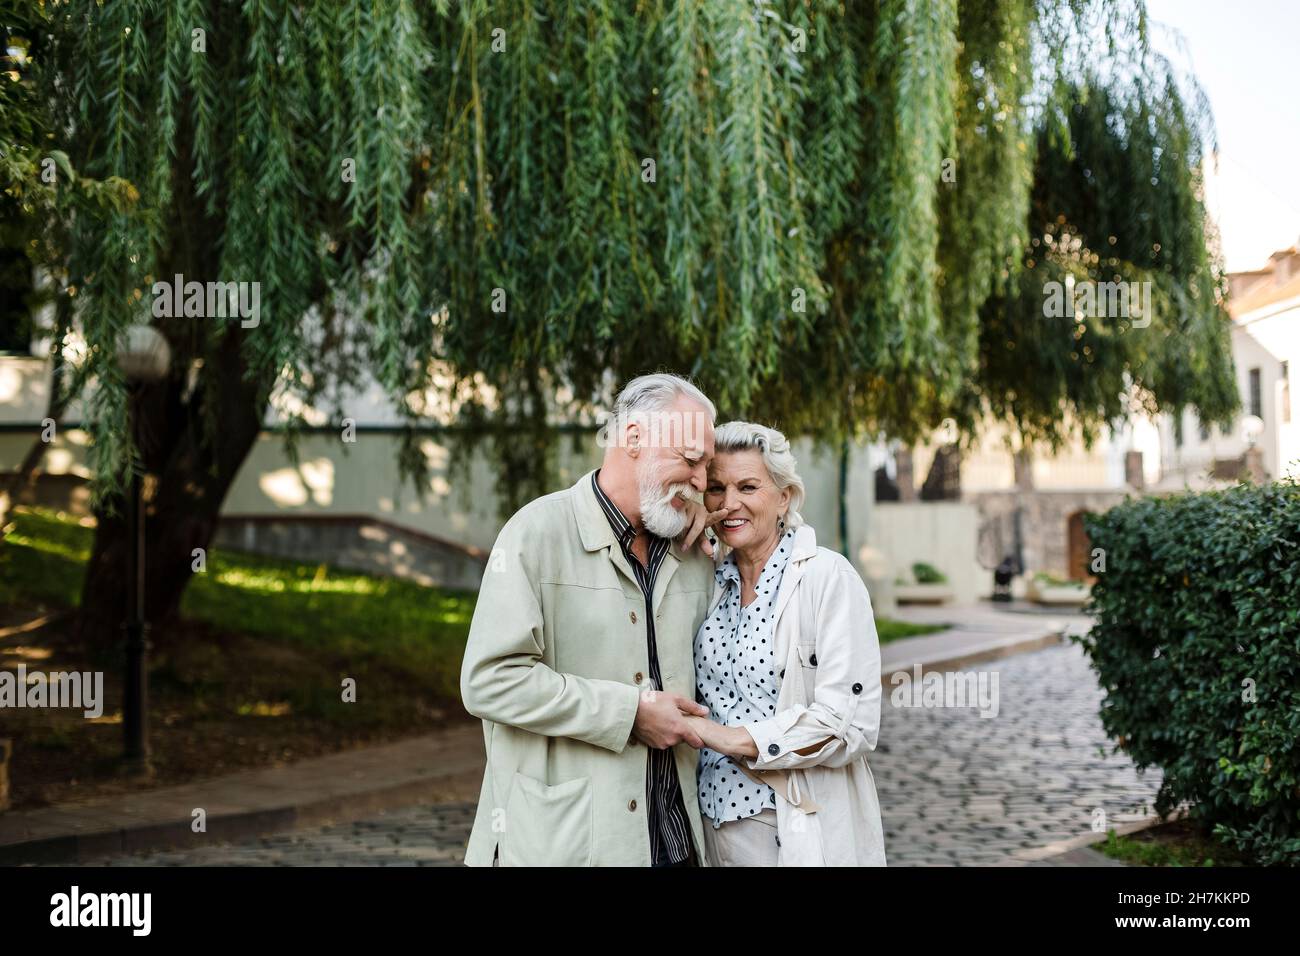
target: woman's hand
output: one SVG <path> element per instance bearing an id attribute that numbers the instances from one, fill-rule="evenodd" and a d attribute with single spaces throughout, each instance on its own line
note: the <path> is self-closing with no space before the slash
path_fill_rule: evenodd
<path id="1" fill-rule="evenodd" d="M 735 727 L 725 726 L 703 717 L 685 716 L 685 721 L 702 740 L 704 747 L 732 757 L 754 757 L 759 754 L 753 738 L 743 726 Z"/>

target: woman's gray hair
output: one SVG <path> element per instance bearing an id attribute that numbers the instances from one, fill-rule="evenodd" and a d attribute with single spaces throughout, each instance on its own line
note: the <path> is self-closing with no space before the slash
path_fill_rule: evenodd
<path id="1" fill-rule="evenodd" d="M 715 431 L 715 454 L 748 450 L 759 450 L 765 466 L 778 490 L 790 490 L 790 498 L 785 519 L 787 529 L 797 527 L 805 522 L 799 510 L 805 502 L 805 486 L 797 470 L 797 462 L 791 451 L 789 442 L 784 434 L 777 430 L 759 424 L 741 421 L 732 421 L 718 426 Z"/>

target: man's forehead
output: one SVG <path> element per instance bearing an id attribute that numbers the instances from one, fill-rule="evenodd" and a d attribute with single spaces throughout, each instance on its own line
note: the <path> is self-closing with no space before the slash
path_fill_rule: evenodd
<path id="1" fill-rule="evenodd" d="M 682 444 L 684 451 L 693 457 L 699 455 L 712 458 L 715 443 L 714 428 L 710 415 L 703 407 L 694 402 L 685 402 L 682 410 L 688 417 L 688 427 L 683 429 Z"/>
<path id="2" fill-rule="evenodd" d="M 668 408 L 649 415 L 647 423 L 651 443 L 677 450 L 685 456 L 693 458 L 712 456 L 714 449 L 714 430 L 711 416 L 705 408 L 694 401 L 682 398 Z"/>

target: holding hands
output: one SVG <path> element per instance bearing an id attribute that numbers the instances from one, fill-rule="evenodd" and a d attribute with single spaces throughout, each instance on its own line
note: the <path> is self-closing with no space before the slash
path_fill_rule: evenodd
<path id="1" fill-rule="evenodd" d="M 657 749 L 666 749 L 684 741 L 699 750 L 704 745 L 694 725 L 688 722 L 703 720 L 708 714 L 708 708 L 680 695 L 662 691 L 648 690 L 641 693 L 632 733 L 634 738 L 649 747 Z"/>
<path id="2" fill-rule="evenodd" d="M 753 738 L 743 726 L 732 727 L 723 725 L 710 720 L 705 716 L 691 716 L 686 718 L 686 722 L 694 732 L 702 741 L 703 746 L 731 757 L 758 757 L 758 750 Z"/>
<path id="3" fill-rule="evenodd" d="M 759 755 L 752 737 L 744 727 L 728 727 L 710 720 L 705 706 L 673 693 L 650 690 L 641 694 L 633 729 L 633 738 L 649 747 L 666 749 L 684 741 L 696 749 L 706 748 L 734 757 Z"/>

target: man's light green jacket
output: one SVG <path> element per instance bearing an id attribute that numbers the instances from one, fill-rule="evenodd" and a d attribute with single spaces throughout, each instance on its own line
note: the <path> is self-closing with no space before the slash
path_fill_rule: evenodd
<path id="1" fill-rule="evenodd" d="M 503 527 L 488 560 L 460 673 L 464 707 L 484 722 L 487 765 L 466 859 L 467 865 L 490 866 L 499 852 L 499 865 L 560 865 L 647 866 L 651 863 L 646 798 L 648 750 L 630 738 L 640 694 L 650 687 L 645 599 L 592 489 L 590 472 L 569 489 L 537 499 L 518 511 Z M 692 641 L 707 609 L 714 585 L 712 561 L 697 552 L 686 555 L 674 541 L 660 568 L 653 597 L 657 651 L 665 690 L 695 700 Z M 675 749 L 679 782 L 698 857 L 703 864 L 703 841 L 696 789 L 697 751 L 681 743 Z"/>

